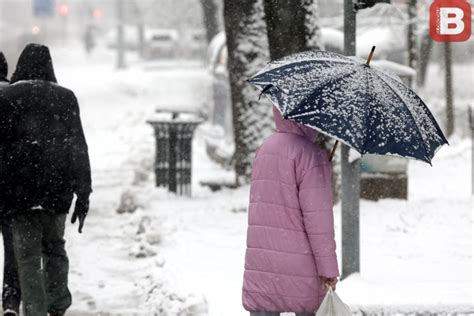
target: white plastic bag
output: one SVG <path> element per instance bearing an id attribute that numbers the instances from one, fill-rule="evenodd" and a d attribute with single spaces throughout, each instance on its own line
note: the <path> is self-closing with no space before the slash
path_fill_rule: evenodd
<path id="1" fill-rule="evenodd" d="M 331 287 L 328 290 L 326 295 L 315 315 L 316 316 L 352 316 L 352 313 L 349 307 L 345 304 L 342 301 L 337 294 L 333 291 Z"/>

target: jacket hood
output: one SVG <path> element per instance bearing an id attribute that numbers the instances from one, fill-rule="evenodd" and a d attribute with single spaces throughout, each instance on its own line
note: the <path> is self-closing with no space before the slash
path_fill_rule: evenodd
<path id="1" fill-rule="evenodd" d="M 51 56 L 48 47 L 38 44 L 28 44 L 22 52 L 19 58 L 16 69 L 11 78 L 11 83 L 13 83 L 24 80 L 40 80 L 53 82 L 57 82 L 54 72 Z"/>
<path id="2" fill-rule="evenodd" d="M 1 51 L 0 53 L 0 81 L 9 81 L 5 78 L 7 78 L 8 70 L 8 65 L 5 57 L 3 53 Z"/>
<path id="3" fill-rule="evenodd" d="M 311 128 L 283 118 L 283 117 L 277 108 L 273 105 L 273 114 L 277 131 L 280 132 L 297 134 L 305 137 L 312 142 L 317 138 L 318 132 Z"/>

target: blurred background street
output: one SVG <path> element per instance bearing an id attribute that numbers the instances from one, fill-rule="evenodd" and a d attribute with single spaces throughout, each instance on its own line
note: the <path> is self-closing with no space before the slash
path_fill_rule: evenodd
<path id="1" fill-rule="evenodd" d="M 0 0 L 0 50 L 5 53 L 12 73 L 19 54 L 27 42 L 38 42 L 50 46 L 58 83 L 74 91 L 78 98 L 91 161 L 93 186 L 90 211 L 82 235 L 68 223 L 66 238 L 70 264 L 70 286 L 73 298 L 70 316 L 94 315 L 233 316 L 247 315 L 241 304 L 249 184 L 236 182 L 236 131 L 227 64 L 229 56 L 224 29 L 223 0 Z M 431 41 L 427 35 L 429 1 L 417 1 L 417 18 L 408 18 L 408 1 L 391 0 L 360 11 L 358 16 L 356 53 L 365 59 L 373 44 L 378 47 L 373 63 L 396 73 L 422 97 L 447 135 L 450 145 L 442 148 L 433 161 L 433 167 L 415 160 L 364 158 L 361 163 L 360 240 L 360 271 L 339 282 L 337 292 L 357 315 L 474 315 L 472 167 L 472 128 L 469 122 L 469 108 L 473 106 L 474 66 L 474 40 L 452 44 L 450 49 L 452 92 L 446 89 L 446 51 L 443 44 Z M 191 195 L 177 194 L 155 184 L 155 131 L 147 121 L 162 118 L 157 111 L 189 114 L 200 121 L 192 137 Z M 317 24 L 320 47 L 343 54 L 343 1 L 319 0 Z M 417 62 L 410 64 L 408 53 L 408 25 L 415 25 Z M 341 258 L 341 203 L 337 200 L 334 208 L 338 257 Z M 266 126 L 254 133 L 259 142 L 268 134 Z M 259 92 L 250 89 L 249 97 L 256 103 Z M 335 169 L 336 188 L 340 170 Z M 269 114 L 262 110 L 262 123 Z M 447 111 L 447 102 L 452 102 L 452 109 Z M 259 64 L 247 59 L 249 65 Z M 261 57 L 263 64 L 270 60 Z"/>

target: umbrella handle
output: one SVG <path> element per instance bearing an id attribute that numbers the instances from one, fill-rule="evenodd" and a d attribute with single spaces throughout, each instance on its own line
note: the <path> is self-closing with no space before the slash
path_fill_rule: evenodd
<path id="1" fill-rule="evenodd" d="M 329 158 L 330 163 L 331 162 L 335 154 L 335 152 L 337 148 L 339 141 L 336 141 L 335 145 L 334 145 L 332 150 L 331 151 Z"/>
<path id="2" fill-rule="evenodd" d="M 371 50 L 367 60 L 366 65 L 369 66 L 371 60 L 375 50 L 376 46 L 373 46 Z"/>

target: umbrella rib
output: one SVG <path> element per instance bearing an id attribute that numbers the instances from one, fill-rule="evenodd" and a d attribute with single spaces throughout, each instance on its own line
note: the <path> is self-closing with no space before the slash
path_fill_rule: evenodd
<path id="1" fill-rule="evenodd" d="M 369 121 L 370 115 L 372 111 L 372 104 L 371 106 L 369 101 L 369 108 L 366 115 L 366 134 L 365 132 L 366 137 L 363 145 L 361 149 L 362 149 L 362 153 L 360 154 L 364 154 L 366 152 L 365 148 L 368 142 L 368 136 L 367 136 L 369 133 Z M 369 89 L 369 77 L 371 74 L 368 70 L 367 73 L 367 96 L 371 96 L 369 97 L 372 98 L 372 96 Z"/>
<path id="2" fill-rule="evenodd" d="M 415 93 L 413 91 L 413 97 L 420 101 L 426 109 L 427 110 L 427 114 L 431 120 L 437 131 L 441 134 L 444 141 L 448 144 L 449 144 L 444 134 L 438 124 L 436 120 L 430 110 L 426 105 L 422 99 Z M 388 74 L 384 72 L 380 71 L 377 72 L 378 77 L 382 78 L 382 76 L 380 75 L 387 76 L 387 78 L 389 78 L 398 82 L 399 81 L 394 78 L 393 78 Z"/>
<path id="3" fill-rule="evenodd" d="M 416 128 L 417 133 L 420 138 L 422 142 L 421 144 L 425 150 L 425 154 L 428 155 L 429 155 L 428 149 L 427 148 L 425 144 L 425 141 L 418 127 L 418 125 L 411 111 L 404 100 L 403 99 L 395 90 L 391 85 L 390 83 L 385 80 L 381 75 L 380 77 L 377 73 L 377 75 L 390 89 L 401 102 L 406 106 L 412 120 Z"/>

